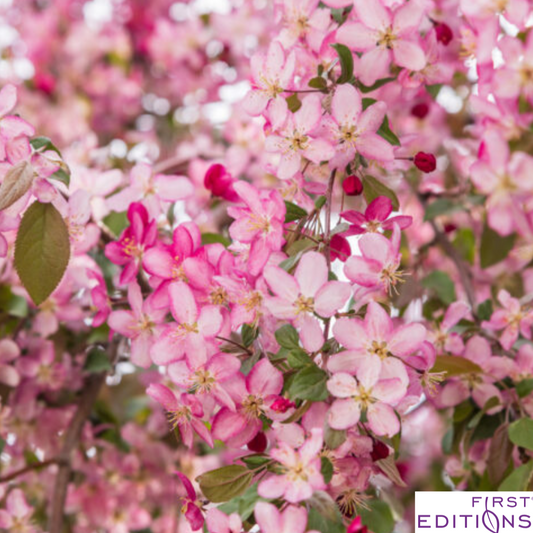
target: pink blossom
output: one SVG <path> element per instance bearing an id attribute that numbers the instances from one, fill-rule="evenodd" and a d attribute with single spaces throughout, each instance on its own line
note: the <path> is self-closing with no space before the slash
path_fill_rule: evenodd
<path id="1" fill-rule="evenodd" d="M 108 322 L 111 329 L 131 340 L 131 359 L 133 363 L 144 368 L 148 368 L 151 364 L 150 354 L 150 350 L 153 344 L 160 334 L 162 329 L 161 324 L 164 319 L 167 312 L 166 309 L 158 309 L 153 306 L 153 298 L 147 298 L 144 302 L 140 286 L 135 282 L 131 282 L 128 287 L 128 301 L 132 311 L 120 310 L 114 311 L 110 314 Z"/>
<path id="2" fill-rule="evenodd" d="M 279 511 L 275 505 L 261 501 L 255 505 L 254 513 L 257 523 L 261 529 L 261 533 L 303 533 L 307 530 L 306 526 L 307 520 L 307 513 L 304 507 L 292 505 L 286 507 L 283 511 Z M 313 530 L 308 533 L 318 533 Z"/>
<path id="3" fill-rule="evenodd" d="M 247 95 L 243 103 L 245 110 L 252 115 L 258 115 L 264 111 L 270 101 L 276 98 L 287 89 L 291 88 L 294 74 L 296 57 L 293 51 L 286 57 L 285 51 L 279 42 L 274 41 L 270 45 L 266 55 L 261 54 L 257 54 L 252 57 L 251 64 L 253 82 L 252 83 L 252 88 Z"/>
<path id="4" fill-rule="evenodd" d="M 281 464 L 283 473 L 279 475 L 272 475 L 259 483 L 258 494 L 264 498 L 272 499 L 281 497 L 291 503 L 296 503 L 310 498 L 315 490 L 322 490 L 326 487 L 320 471 L 321 465 L 319 454 L 323 444 L 322 429 L 313 429 L 310 436 L 297 451 L 282 441 L 277 448 L 271 450 L 270 456 Z"/>
<path id="5" fill-rule="evenodd" d="M 33 512 L 32 508 L 28 504 L 21 489 L 16 488 L 9 493 L 6 500 L 6 508 L 0 510 L 0 528 L 4 528 L 8 531 L 20 531 L 24 533 L 33 533 L 37 531 L 33 526 L 31 519 Z"/>
<path id="6" fill-rule="evenodd" d="M 357 153 L 367 158 L 384 162 L 393 160 L 394 156 L 392 146 L 376 133 L 383 121 L 386 111 L 386 104 L 378 101 L 362 112 L 362 99 L 360 94 L 352 85 L 342 84 L 337 87 L 333 96 L 331 104 L 332 114 L 331 118 L 325 125 L 329 141 L 336 147 L 336 154 L 330 161 L 330 168 L 343 168 L 352 161 Z"/>
<path id="7" fill-rule="evenodd" d="M 140 203 L 132 203 L 128 209 L 128 218 L 130 225 L 124 231 L 118 241 L 109 243 L 105 249 L 106 256 L 111 262 L 124 267 L 120 277 L 120 283 L 124 285 L 134 280 L 137 274 L 144 252 L 155 244 L 157 236 L 157 228 L 155 220 L 150 220 L 147 209 Z"/>
<path id="8" fill-rule="evenodd" d="M 209 533 L 241 533 L 242 529 L 242 522 L 240 516 L 236 513 L 232 513 L 228 516 L 217 508 L 210 508 L 206 515 L 206 522 Z"/>
<path id="9" fill-rule="evenodd" d="M 204 518 L 200 509 L 200 504 L 197 498 L 196 492 L 189 479 L 185 475 L 180 472 L 175 472 L 184 486 L 186 492 L 186 496 L 182 497 L 182 512 L 185 516 L 192 530 L 196 531 L 202 528 L 204 524 Z"/>
<path id="10" fill-rule="evenodd" d="M 518 299 L 514 298 L 505 290 L 501 290 L 498 294 L 498 300 L 503 308 L 494 311 L 489 321 L 483 321 L 482 326 L 494 331 L 499 331 L 503 330 L 500 336 L 500 343 L 506 350 L 510 350 L 518 338 L 520 333 L 527 339 L 531 339 L 532 335 L 531 329 L 533 324 L 533 310 L 522 307 Z"/>
<path id="11" fill-rule="evenodd" d="M 358 73 L 361 80 L 365 85 L 372 85 L 377 79 L 389 77 L 389 67 L 392 60 L 399 66 L 417 72 L 425 67 L 425 58 L 423 50 L 412 36 L 417 34 L 423 11 L 418 2 L 410 2 L 399 7 L 393 12 L 385 6 L 382 0 L 354 0 L 354 11 L 358 18 L 357 22 L 346 22 L 337 32 L 337 40 L 358 52 L 364 52 L 359 64 Z"/>
<path id="12" fill-rule="evenodd" d="M 404 364 L 400 359 L 408 356 L 419 349 L 425 339 L 426 333 L 424 326 L 416 323 L 408 324 L 395 328 L 392 320 L 385 310 L 376 302 L 370 301 L 368 306 L 364 321 L 359 319 L 339 318 L 332 329 L 336 339 L 346 350 L 332 356 L 328 359 L 328 368 L 332 373 L 343 372 L 355 375 L 361 367 L 375 368 L 380 379 L 386 379 L 399 378 L 406 388 L 408 379 Z"/>
<path id="13" fill-rule="evenodd" d="M 147 390 L 147 394 L 163 406 L 168 413 L 170 423 L 173 429 L 178 428 L 180 432 L 182 440 L 187 447 L 191 448 L 193 443 L 193 431 L 197 433 L 203 440 L 213 447 L 213 440 L 209 431 L 203 423 L 204 412 L 200 401 L 193 395 L 182 393 L 178 395 L 164 385 L 157 383 L 152 383 Z"/>
<path id="14" fill-rule="evenodd" d="M 308 252 L 302 256 L 296 269 L 294 277 L 279 267 L 267 266 L 264 271 L 264 277 L 275 296 L 265 298 L 265 305 L 276 318 L 292 320 L 300 332 L 303 346 L 310 351 L 318 351 L 324 342 L 323 334 L 318 320 L 314 314 L 327 318 L 332 316 L 344 306 L 350 297 L 351 293 L 349 285 L 336 281 L 328 281 L 328 269 L 326 261 L 323 255 L 316 252 Z"/>
<path id="15" fill-rule="evenodd" d="M 404 215 L 390 216 L 393 210 L 392 201 L 388 198 L 384 196 L 379 196 L 369 203 L 364 213 L 352 210 L 342 212 L 341 216 L 351 224 L 349 230 L 343 233 L 346 235 L 355 235 L 367 232 L 373 233 L 382 230 L 392 230 L 395 223 L 402 230 L 408 228 L 412 223 L 412 217 Z"/>
<path id="16" fill-rule="evenodd" d="M 165 325 L 163 332 L 152 346 L 150 354 L 155 364 L 166 365 L 187 356 L 192 365 L 198 365 L 206 362 L 209 351 L 214 349 L 214 338 L 220 330 L 222 325 L 222 316 L 219 309 L 215 306 L 205 306 L 199 309 L 192 291 L 184 282 L 179 281 L 169 284 L 170 311 L 176 323 L 172 323 Z"/>
<path id="17" fill-rule="evenodd" d="M 261 415 L 269 412 L 269 407 L 281 392 L 283 385 L 283 374 L 278 370 L 266 359 L 261 359 L 252 369 L 245 379 L 241 374 L 237 374 L 226 386 L 238 409 L 233 411 L 225 407 L 218 412 L 213 421 L 212 432 L 215 439 L 221 440 L 231 447 L 239 447 L 251 441 L 262 428 Z"/>
<path id="18" fill-rule="evenodd" d="M 280 162 L 278 166 L 278 176 L 282 179 L 292 178 L 300 169 L 302 157 L 316 164 L 330 159 L 335 153 L 333 147 L 325 140 L 317 136 L 313 136 L 315 128 L 319 125 L 322 114 L 321 100 L 319 96 L 313 94 L 305 97 L 299 110 L 293 114 L 288 112 L 285 101 L 279 111 L 280 116 L 274 120 L 278 123 L 284 123 L 277 133 L 267 136 L 264 147 L 267 151 L 280 154 Z"/>

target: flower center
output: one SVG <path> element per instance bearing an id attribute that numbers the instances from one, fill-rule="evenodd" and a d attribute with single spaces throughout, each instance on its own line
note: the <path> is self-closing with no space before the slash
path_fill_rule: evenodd
<path id="1" fill-rule="evenodd" d="M 181 324 L 180 323 L 177 327 L 174 333 L 172 334 L 176 337 L 181 338 L 191 333 L 198 334 L 199 332 L 198 327 L 198 323 L 196 322 L 192 324 L 185 323 Z"/>
<path id="2" fill-rule="evenodd" d="M 380 33 L 377 43 L 378 46 L 384 47 L 388 49 L 392 49 L 397 38 L 397 37 L 393 32 L 390 26 L 388 29 Z"/>
<path id="3" fill-rule="evenodd" d="M 194 389 L 200 393 L 209 393 L 215 384 L 216 381 L 214 376 L 207 370 L 203 369 L 195 371 L 194 378 Z"/>
<path id="4" fill-rule="evenodd" d="M 297 310 L 297 314 L 310 312 L 311 314 L 314 310 L 314 302 L 313 298 L 309 297 L 305 297 L 304 295 L 300 295 L 294 304 Z"/>
<path id="5" fill-rule="evenodd" d="M 249 218 L 249 225 L 252 230 L 258 230 L 265 234 L 269 234 L 272 228 L 269 217 L 256 215 L 251 215 Z"/>
<path id="6" fill-rule="evenodd" d="M 386 287 L 389 293 L 393 289 L 397 294 L 396 284 L 405 282 L 405 279 L 403 279 L 403 273 L 397 269 L 398 265 L 396 264 L 391 264 L 382 270 L 380 277 L 380 279 Z"/>
<path id="7" fill-rule="evenodd" d="M 225 304 L 228 300 L 228 296 L 226 290 L 222 287 L 215 287 L 211 292 L 209 298 L 210 302 L 215 305 L 221 305 Z"/>
<path id="8" fill-rule="evenodd" d="M 373 401 L 371 394 L 371 391 L 366 389 L 365 388 L 360 386 L 358 390 L 358 393 L 353 397 L 356 402 L 361 404 L 364 408 L 367 408 Z"/>
<path id="9" fill-rule="evenodd" d="M 242 406 L 245 414 L 249 418 L 253 419 L 255 418 L 259 418 L 263 411 L 264 401 L 261 397 L 254 395 L 250 394 L 243 402 Z"/>
<path id="10" fill-rule="evenodd" d="M 298 151 L 307 149 L 308 145 L 308 137 L 296 131 L 294 131 L 292 138 L 288 138 L 289 142 L 289 148 L 294 151 Z"/>
<path id="11" fill-rule="evenodd" d="M 190 408 L 186 406 L 183 406 L 175 410 L 168 412 L 167 416 L 172 429 L 174 429 L 179 425 L 183 423 L 191 420 L 191 412 Z"/>
<path id="12" fill-rule="evenodd" d="M 368 353 L 373 355 L 377 355 L 381 359 L 385 359 L 388 355 L 388 348 L 386 342 L 382 341 L 377 341 L 373 340 L 368 350 Z"/>

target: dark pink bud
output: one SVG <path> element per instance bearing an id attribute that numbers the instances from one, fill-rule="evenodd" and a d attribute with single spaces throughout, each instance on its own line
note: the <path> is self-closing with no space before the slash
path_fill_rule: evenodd
<path id="1" fill-rule="evenodd" d="M 338 259 L 344 263 L 351 255 L 351 248 L 349 243 L 346 238 L 339 234 L 335 234 L 330 241 L 330 256 L 332 261 Z"/>
<path id="2" fill-rule="evenodd" d="M 367 533 L 368 531 L 367 526 L 366 526 L 362 524 L 362 520 L 360 516 L 358 516 L 354 518 L 354 519 L 350 524 L 347 530 L 347 533 Z"/>
<path id="3" fill-rule="evenodd" d="M 435 26 L 436 37 L 439 42 L 446 46 L 450 43 L 453 38 L 453 33 L 451 29 L 447 24 L 443 23 L 437 23 Z"/>
<path id="4" fill-rule="evenodd" d="M 33 82 L 34 80 L 35 87 L 39 90 L 49 95 L 53 93 L 55 89 L 56 85 L 55 78 L 51 75 L 47 73 L 37 73 L 34 77 Z"/>
<path id="5" fill-rule="evenodd" d="M 436 168 L 436 159 L 434 155 L 428 153 L 420 152 L 415 155 L 414 159 L 414 163 L 417 168 L 423 172 L 428 173 L 433 172 Z"/>
<path id="6" fill-rule="evenodd" d="M 342 184 L 343 189 L 346 195 L 351 196 L 359 196 L 363 191 L 363 186 L 361 181 L 358 177 L 354 175 L 349 175 L 351 176 L 346 177 Z"/>
<path id="7" fill-rule="evenodd" d="M 247 445 L 248 449 L 253 452 L 257 453 L 261 453 L 265 451 L 268 443 L 266 436 L 264 432 L 259 432 Z"/>
<path id="8" fill-rule="evenodd" d="M 372 461 L 376 461 L 387 458 L 391 452 L 386 444 L 378 440 L 373 440 L 373 447 L 371 453 Z"/>
<path id="9" fill-rule="evenodd" d="M 411 110 L 411 114 L 417 118 L 422 119 L 424 119 L 428 114 L 430 109 L 428 104 L 424 102 L 422 102 L 413 106 Z"/>
<path id="10" fill-rule="evenodd" d="M 220 164 L 214 164 L 207 170 L 204 180 L 204 185 L 206 189 L 210 190 L 213 196 L 222 198 L 229 201 L 236 201 L 238 198 L 233 188 L 234 178 L 229 174 L 224 166 Z"/>
<path id="11" fill-rule="evenodd" d="M 282 397 L 278 397 L 271 405 L 270 408 L 274 411 L 280 413 L 284 413 L 289 409 L 295 407 L 295 403 L 286 398 Z"/>
<path id="12" fill-rule="evenodd" d="M 448 223 L 444 225 L 444 229 L 445 233 L 450 233 L 456 230 L 458 226 L 452 223 Z"/>

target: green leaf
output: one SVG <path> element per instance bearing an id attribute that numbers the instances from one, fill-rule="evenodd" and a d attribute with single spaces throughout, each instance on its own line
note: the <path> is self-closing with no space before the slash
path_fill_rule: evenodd
<path id="1" fill-rule="evenodd" d="M 244 493 L 252 481 L 253 475 L 246 467 L 239 465 L 230 465 L 204 473 L 196 478 L 205 497 L 214 503 L 225 502 Z"/>
<path id="2" fill-rule="evenodd" d="M 230 240 L 222 235 L 214 233 L 203 233 L 201 236 L 201 243 L 202 245 L 219 243 L 226 247 L 230 246 Z"/>
<path id="3" fill-rule="evenodd" d="M 290 350 L 295 348 L 299 348 L 299 337 L 298 333 L 294 327 L 290 324 L 286 324 L 278 329 L 275 333 L 275 338 L 279 345 Z"/>
<path id="4" fill-rule="evenodd" d="M 399 211 L 399 201 L 396 193 L 383 184 L 382 182 L 370 175 L 365 175 L 363 179 L 363 194 L 367 203 L 372 202 L 376 198 L 380 196 L 385 196 L 391 200 L 394 210 Z"/>
<path id="5" fill-rule="evenodd" d="M 369 509 L 361 508 L 360 513 L 362 523 L 367 526 L 372 533 L 391 533 L 394 527 L 394 519 L 390 507 L 385 502 L 376 499 L 368 502 Z"/>
<path id="6" fill-rule="evenodd" d="M 372 98 L 368 98 L 368 97 L 362 99 L 362 107 L 363 111 L 365 110 L 372 105 L 377 102 L 377 100 Z"/>
<path id="7" fill-rule="evenodd" d="M 68 188 L 70 184 L 70 171 L 67 172 L 65 169 L 61 168 L 58 170 L 50 176 L 50 178 L 64 183 Z"/>
<path id="8" fill-rule="evenodd" d="M 396 77 L 387 77 L 389 78 L 384 78 L 377 80 L 374 84 L 370 86 L 366 86 L 359 81 L 357 81 L 357 86 L 359 90 L 363 93 L 368 93 L 374 91 L 387 84 L 393 81 L 395 81 Z"/>
<path id="9" fill-rule="evenodd" d="M 325 204 L 327 200 L 326 196 L 319 196 L 315 201 L 315 208 L 318 210 L 320 210 Z"/>
<path id="10" fill-rule="evenodd" d="M 393 146 L 400 146 L 401 144 L 399 139 L 390 128 L 389 121 L 386 115 L 380 127 L 377 132 L 378 136 L 379 135 Z"/>
<path id="11" fill-rule="evenodd" d="M 285 201 L 286 211 L 285 219 L 285 223 L 294 222 L 292 221 L 298 220 L 307 216 L 309 214 L 305 210 L 295 204 L 291 203 L 292 202 Z"/>
<path id="12" fill-rule="evenodd" d="M 334 471 L 333 465 L 330 460 L 326 457 L 322 456 L 321 459 L 321 473 L 323 477 L 325 483 L 327 484 L 331 481 Z"/>
<path id="13" fill-rule="evenodd" d="M 0 286 L 0 311 L 1 311 L 15 317 L 24 318 L 28 315 L 28 303 L 24 297 L 14 294 L 9 286 L 5 285 Z"/>
<path id="14" fill-rule="evenodd" d="M 307 529 L 309 531 L 318 531 L 321 533 L 346 533 L 346 529 L 343 524 L 341 515 L 337 511 L 333 520 L 323 515 L 317 508 L 313 507 L 309 511 Z"/>
<path id="15" fill-rule="evenodd" d="M 247 324 L 244 324 L 242 327 L 241 336 L 244 346 L 247 347 L 251 346 L 258 335 L 259 331 Z"/>
<path id="16" fill-rule="evenodd" d="M 508 475 L 498 488 L 498 491 L 526 491 L 531 480 L 533 472 L 533 460 L 530 460 L 529 462 L 516 468 L 509 476 Z"/>
<path id="17" fill-rule="evenodd" d="M 288 364 L 293 368 L 297 369 L 305 367 L 305 366 L 314 364 L 312 360 L 306 352 L 301 349 L 297 348 L 290 351 L 288 355 L 287 360 Z"/>
<path id="18" fill-rule="evenodd" d="M 308 86 L 312 88 L 327 92 L 327 83 L 326 79 L 320 76 L 318 76 L 313 78 L 308 82 Z"/>
<path id="19" fill-rule="evenodd" d="M 51 203 L 44 203 L 35 202 L 25 212 L 19 227 L 15 245 L 15 267 L 22 283 L 28 292 L 35 305 L 39 305 L 49 297 L 62 279 L 70 259 L 70 243 L 68 229 L 61 215 Z"/>
<path id="20" fill-rule="evenodd" d="M 455 301 L 456 299 L 455 285 L 448 275 L 444 272 L 439 270 L 435 270 L 425 277 L 421 282 L 424 287 L 435 292 L 438 297 L 445 303 L 449 305 Z"/>
<path id="21" fill-rule="evenodd" d="M 433 373 L 446 372 L 446 378 L 457 376 L 468 373 L 481 373 L 482 369 L 475 363 L 465 358 L 457 356 L 450 356 L 446 355 L 444 356 L 437 356 L 435 363 L 431 371 Z"/>
<path id="22" fill-rule="evenodd" d="M 533 390 L 533 378 L 529 378 L 521 381 L 516 385 L 516 391 L 519 397 L 522 398 L 528 396 Z"/>
<path id="23" fill-rule="evenodd" d="M 301 101 L 299 99 L 297 94 L 293 92 L 293 94 L 286 98 L 287 106 L 288 104 L 288 109 L 293 113 L 294 113 L 300 109 L 302 105 Z"/>
<path id="24" fill-rule="evenodd" d="M 474 233 L 471 228 L 461 228 L 457 230 L 456 235 L 452 243 L 461 255 L 469 264 L 473 265 L 475 261 L 476 249 L 476 239 Z"/>
<path id="25" fill-rule="evenodd" d="M 94 347 L 88 352 L 86 360 L 84 366 L 84 370 L 91 373 L 98 373 L 111 370 L 112 366 L 106 353 L 102 348 L 98 347 Z"/>
<path id="26" fill-rule="evenodd" d="M 255 469 L 264 465 L 265 465 L 271 461 L 270 457 L 263 455 L 255 454 L 245 456 L 240 459 L 244 462 L 249 469 Z"/>
<path id="27" fill-rule="evenodd" d="M 328 396 L 326 384 L 328 377 L 326 372 L 315 365 L 307 366 L 300 370 L 295 376 L 290 388 L 290 394 L 292 398 L 297 399 L 317 401 L 324 401 Z"/>
<path id="28" fill-rule="evenodd" d="M 47 151 L 51 150 L 56 152 L 57 154 L 61 155 L 59 150 L 52 142 L 48 137 L 43 136 L 39 136 L 34 138 L 30 140 L 30 145 L 36 150 L 43 151 Z"/>
<path id="29" fill-rule="evenodd" d="M 341 67 L 341 75 L 336 82 L 339 84 L 349 83 L 353 77 L 353 72 L 354 66 L 353 57 L 352 53 L 350 49 L 344 45 L 337 43 L 331 45 L 336 51 L 338 56 Z"/>
<path id="30" fill-rule="evenodd" d="M 513 450 L 513 446 L 509 439 L 508 432 L 508 427 L 506 423 L 496 430 L 490 442 L 489 451 L 489 457 L 487 461 L 487 470 L 489 479 L 492 486 L 498 486 L 503 480 L 511 459 Z"/>
<path id="31" fill-rule="evenodd" d="M 426 91 L 435 99 L 436 99 L 442 87 L 442 84 L 435 84 L 433 85 L 426 85 Z"/>
<path id="32" fill-rule="evenodd" d="M 123 231 L 128 227 L 129 223 L 126 211 L 122 212 L 117 212 L 113 211 L 105 217 L 102 220 L 105 225 L 116 237 L 120 236 Z"/>
<path id="33" fill-rule="evenodd" d="M 516 234 L 503 237 L 493 230 L 485 223 L 481 239 L 480 252 L 480 266 L 484 269 L 494 265 L 504 260 L 512 249 L 514 245 Z"/>
<path id="34" fill-rule="evenodd" d="M 529 450 L 533 450 L 533 420 L 529 418 L 523 418 L 510 424 L 508 433 L 511 441 L 518 446 Z"/>
<path id="35" fill-rule="evenodd" d="M 326 424 L 324 436 L 324 440 L 327 447 L 332 450 L 335 450 L 345 442 L 347 438 L 347 434 L 345 430 L 336 430 L 330 427 Z"/>
<path id="36" fill-rule="evenodd" d="M 266 501 L 258 496 L 257 489 L 257 483 L 248 488 L 241 496 L 234 498 L 218 507 L 221 511 L 227 514 L 236 513 L 240 515 L 242 520 L 245 521 L 253 514 L 254 507 L 258 501 Z"/>
<path id="37" fill-rule="evenodd" d="M 484 320 L 488 321 L 491 317 L 493 312 L 493 305 L 491 299 L 487 299 L 478 306 L 477 311 L 477 315 L 479 319 L 480 320 Z"/>
<path id="38" fill-rule="evenodd" d="M 427 206 L 424 216 L 424 221 L 432 220 L 438 216 L 445 214 L 450 214 L 464 209 L 464 207 L 456 202 L 454 202 L 449 199 L 443 198 L 439 198 Z"/>

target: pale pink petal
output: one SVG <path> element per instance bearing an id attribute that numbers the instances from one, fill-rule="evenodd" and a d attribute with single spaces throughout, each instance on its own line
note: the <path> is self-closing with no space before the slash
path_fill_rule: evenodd
<path id="1" fill-rule="evenodd" d="M 343 317 L 336 321 L 333 327 L 333 333 L 337 341 L 343 346 L 352 350 L 364 350 L 365 345 L 368 340 L 364 326 L 362 321 L 358 319 L 349 319 Z"/>
<path id="2" fill-rule="evenodd" d="M 294 319 L 297 315 L 297 310 L 293 303 L 287 300 L 283 299 L 279 297 L 267 297 L 264 301 L 266 307 L 271 314 L 277 318 L 284 319 Z"/>
<path id="3" fill-rule="evenodd" d="M 174 282 L 169 285 L 170 306 L 172 314 L 176 321 L 182 324 L 191 324 L 195 323 L 198 317 L 198 308 L 193 294 L 189 286 L 182 282 Z"/>
<path id="4" fill-rule="evenodd" d="M 358 389 L 356 380 L 350 374 L 344 373 L 337 373 L 330 378 L 327 383 L 327 387 L 330 393 L 334 396 L 338 398 L 350 398 L 354 396 L 358 393 Z"/>
<path id="5" fill-rule="evenodd" d="M 396 64 L 410 70 L 418 71 L 424 68 L 426 64 L 426 60 L 424 52 L 420 46 L 412 42 L 401 39 L 397 41 L 393 49 L 393 54 Z"/>
<path id="6" fill-rule="evenodd" d="M 394 331 L 388 342 L 388 349 L 395 355 L 401 357 L 405 357 L 410 354 L 419 349 L 426 337 L 426 330 L 424 326 L 420 324 L 409 324 L 401 326 Z"/>
<path id="7" fill-rule="evenodd" d="M 387 379 L 385 380 L 381 380 L 372 388 L 372 396 L 381 401 L 390 404 L 394 404 L 403 398 L 406 393 L 406 388 L 400 379 Z"/>
<path id="8" fill-rule="evenodd" d="M 262 359 L 257 363 L 256 363 L 247 377 L 246 381 L 249 391 L 254 394 L 258 394 L 264 397 L 271 395 L 276 395 L 280 393 L 283 387 L 283 374 L 272 365 L 268 359 Z"/>
<path id="9" fill-rule="evenodd" d="M 391 61 L 391 51 L 387 49 L 377 47 L 364 53 L 358 64 L 357 69 L 358 76 L 363 84 L 370 86 L 374 84 L 379 79 L 388 77 L 390 73 L 389 69 Z"/>
<path id="10" fill-rule="evenodd" d="M 365 51 L 374 48 L 379 34 L 375 31 L 358 22 L 347 22 L 337 30 L 336 37 L 336 41 L 356 51 Z"/>
<path id="11" fill-rule="evenodd" d="M 334 429 L 341 430 L 347 429 L 357 424 L 360 418 L 360 406 L 356 401 L 350 398 L 351 399 L 343 399 L 334 401 L 328 413 L 328 422 L 330 427 Z"/>
<path id="12" fill-rule="evenodd" d="M 306 509 L 301 506 L 290 505 L 283 511 L 281 519 L 282 523 L 281 528 L 272 530 L 272 533 L 303 533 L 306 531 L 307 515 Z M 265 529 L 264 533 L 268 533 Z"/>
<path id="13" fill-rule="evenodd" d="M 364 352 L 364 349 L 357 351 L 343 351 L 333 355 L 328 358 L 328 370 L 333 373 L 342 372 L 346 372 L 351 374 L 355 374 L 362 364 L 366 364 L 370 356 Z"/>
<path id="14" fill-rule="evenodd" d="M 295 278 L 299 284 L 300 292 L 307 297 L 314 297 L 317 292 L 328 280 L 328 269 L 325 257 L 321 254 L 316 252 L 307 252 L 301 259 L 295 271 Z"/>
<path id="15" fill-rule="evenodd" d="M 159 403 L 168 411 L 172 411 L 176 410 L 180 406 L 175 395 L 169 388 L 161 384 L 156 383 L 152 383 L 148 388 L 146 392 L 152 398 Z"/>
<path id="16" fill-rule="evenodd" d="M 270 477 L 260 482 L 258 488 L 258 493 L 262 498 L 273 499 L 281 497 L 290 485 L 290 482 L 284 476 L 272 475 Z M 275 533 L 279 531 L 279 529 L 274 530 L 266 530 L 265 533 Z M 261 503 L 258 503 L 255 508 L 257 513 L 257 509 Z"/>
<path id="17" fill-rule="evenodd" d="M 381 30 L 388 28 L 392 23 L 391 17 L 389 11 L 384 6 L 380 0 L 354 0 L 354 9 L 360 21 L 369 28 Z"/>
<path id="18" fill-rule="evenodd" d="M 330 317 L 343 308 L 351 296 L 351 287 L 346 283 L 335 281 L 331 281 L 324 285 L 318 292 L 315 297 L 315 303 L 314 308 L 316 313 L 322 317 Z"/>
<path id="19" fill-rule="evenodd" d="M 400 431 L 400 422 L 392 407 L 383 403 L 376 403 L 369 406 L 367 410 L 368 423 L 371 430 L 378 436 L 386 436 L 391 437 Z"/>
<path id="20" fill-rule="evenodd" d="M 379 129 L 385 117 L 387 109 L 387 105 L 383 102 L 376 102 L 365 110 L 361 116 L 358 123 L 359 129 L 362 132 L 368 133 L 372 133 Z"/>
<path id="21" fill-rule="evenodd" d="M 177 176 L 160 174 L 155 176 L 153 179 L 155 189 L 158 196 L 163 200 L 173 202 L 186 199 L 193 195 L 194 191 L 194 187 L 191 181 L 186 176 Z"/>
<path id="22" fill-rule="evenodd" d="M 393 329 L 393 324 L 389 315 L 382 306 L 374 301 L 368 303 L 367 313 L 364 320 L 365 329 L 369 338 L 373 340 L 384 340 L 388 338 Z"/>
<path id="23" fill-rule="evenodd" d="M 394 160 L 394 151 L 392 145 L 378 135 L 373 133 L 368 132 L 363 134 L 357 139 L 356 146 L 357 151 L 366 158 L 385 162 Z"/>
<path id="24" fill-rule="evenodd" d="M 131 312 L 123 310 L 117 310 L 119 311 L 114 311 L 109 315 L 108 320 L 109 327 L 113 330 L 125 336 L 130 338 L 136 336 L 135 328 L 137 321 Z"/>
<path id="25" fill-rule="evenodd" d="M 204 306 L 201 311 L 198 320 L 198 328 L 201 334 L 206 338 L 213 337 L 218 334 L 222 326 L 223 319 L 220 310 L 215 306 Z"/>
<path id="26" fill-rule="evenodd" d="M 278 296 L 291 303 L 292 303 L 297 299 L 300 292 L 300 288 L 295 278 L 282 269 L 276 266 L 266 266 L 263 275 L 273 293 Z M 327 272 L 326 274 L 326 280 L 327 278 Z"/>
<path id="27" fill-rule="evenodd" d="M 332 99 L 332 114 L 339 125 L 346 125 L 350 126 L 356 124 L 362 108 L 360 93 L 351 85 L 347 84 L 343 84 L 338 86 Z"/>
<path id="28" fill-rule="evenodd" d="M 305 313 L 299 315 L 296 320 L 295 324 L 298 330 L 303 347 L 308 351 L 313 352 L 319 351 L 324 343 L 324 335 L 318 319 Z"/>

